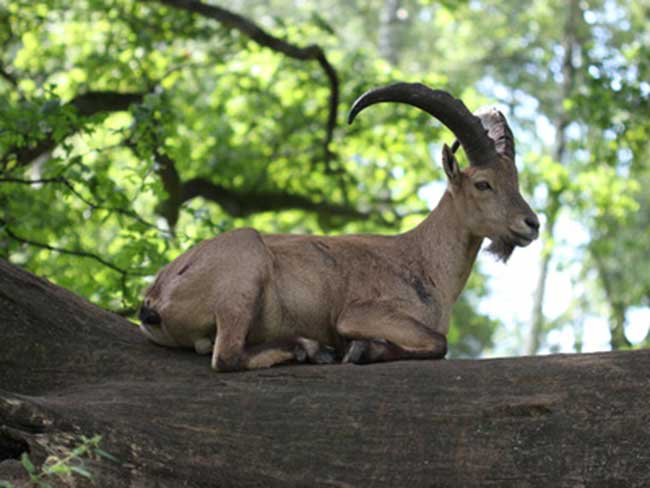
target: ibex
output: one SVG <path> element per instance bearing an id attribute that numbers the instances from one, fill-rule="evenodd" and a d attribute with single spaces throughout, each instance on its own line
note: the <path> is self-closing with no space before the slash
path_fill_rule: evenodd
<path id="1" fill-rule="evenodd" d="M 143 332 L 156 343 L 174 347 L 194 347 L 198 353 L 212 352 L 212 368 L 221 371 L 262 368 L 289 361 L 328 363 L 342 357 L 343 362 L 369 362 L 416 358 L 443 359 L 448 348 L 446 339 L 451 309 L 465 285 L 484 237 L 493 241 L 488 249 L 505 261 L 516 246 L 525 246 L 538 237 L 539 219 L 519 193 L 513 135 L 502 112 L 492 108 L 471 114 L 463 103 L 447 93 L 418 84 L 400 83 L 368 91 L 355 101 L 349 116 L 349 123 L 367 106 L 388 101 L 412 105 L 440 120 L 458 138 L 452 147 L 443 145 L 442 161 L 449 185 L 437 206 L 419 226 L 399 236 L 349 235 L 331 237 L 292 235 L 264 235 L 251 228 L 236 229 L 200 243 L 162 269 L 147 293 L 140 313 Z M 462 172 L 454 155 L 460 143 L 471 165 Z"/>

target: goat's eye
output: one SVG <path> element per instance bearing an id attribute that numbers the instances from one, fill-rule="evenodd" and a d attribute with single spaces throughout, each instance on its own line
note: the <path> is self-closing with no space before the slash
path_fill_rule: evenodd
<path id="1" fill-rule="evenodd" d="M 475 188 L 479 190 L 479 191 L 483 191 L 490 190 L 491 188 L 490 184 L 486 181 L 479 181 L 474 184 Z"/>

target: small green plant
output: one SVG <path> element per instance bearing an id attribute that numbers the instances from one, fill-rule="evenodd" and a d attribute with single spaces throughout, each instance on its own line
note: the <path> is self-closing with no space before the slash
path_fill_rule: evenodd
<path id="1" fill-rule="evenodd" d="M 117 461 L 113 456 L 99 447 L 102 438 L 99 434 L 89 438 L 81 435 L 81 443 L 63 455 L 49 455 L 39 470 L 35 466 L 27 453 L 23 453 L 20 459 L 22 466 L 30 477 L 25 487 L 53 488 L 49 481 L 57 479 L 66 481 L 77 475 L 87 478 L 92 479 L 93 475 L 85 465 L 85 460 L 90 459 L 105 458 L 113 461 Z M 12 484 L 5 481 L 0 481 L 0 488 L 17 488 Z"/>

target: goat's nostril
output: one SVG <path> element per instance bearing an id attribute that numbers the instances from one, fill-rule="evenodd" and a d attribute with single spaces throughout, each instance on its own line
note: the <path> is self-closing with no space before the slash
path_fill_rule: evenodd
<path id="1" fill-rule="evenodd" d="M 530 227 L 535 230 L 539 230 L 540 224 L 538 220 L 538 219 L 532 217 L 528 217 L 525 219 L 525 223 Z"/>

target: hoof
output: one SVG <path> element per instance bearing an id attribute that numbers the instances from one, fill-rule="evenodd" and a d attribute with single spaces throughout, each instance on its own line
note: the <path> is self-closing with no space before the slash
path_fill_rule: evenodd
<path id="1" fill-rule="evenodd" d="M 238 357 L 227 360 L 220 358 L 217 359 L 216 364 L 213 357 L 212 369 L 218 372 L 234 372 L 242 370 L 240 357 Z"/>
<path id="2" fill-rule="evenodd" d="M 354 340 L 350 342 L 346 351 L 342 363 L 352 363 L 359 364 L 365 362 L 365 361 L 369 347 L 369 342 L 364 340 Z"/>
<path id="3" fill-rule="evenodd" d="M 337 360 L 336 352 L 335 349 L 327 346 L 321 346 L 316 353 L 310 359 L 311 363 L 320 365 L 335 364 Z"/>
<path id="4" fill-rule="evenodd" d="M 213 350 L 214 345 L 211 340 L 206 338 L 195 340 L 194 344 L 195 352 L 200 355 L 210 354 Z"/>
<path id="5" fill-rule="evenodd" d="M 296 346 L 293 351 L 294 355 L 295 361 L 299 363 L 303 363 L 306 362 L 308 356 L 306 351 L 305 350 L 302 346 Z"/>

